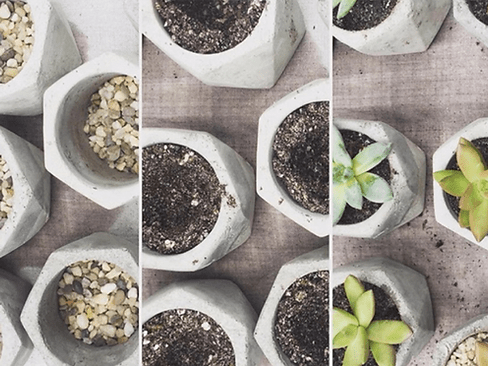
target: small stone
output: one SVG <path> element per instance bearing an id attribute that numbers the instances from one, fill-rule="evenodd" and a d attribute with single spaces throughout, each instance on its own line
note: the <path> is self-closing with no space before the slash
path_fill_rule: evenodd
<path id="1" fill-rule="evenodd" d="M 114 291 L 117 287 L 118 286 L 114 283 L 108 283 L 106 284 L 100 288 L 100 291 L 104 294 L 109 294 Z"/>
<path id="2" fill-rule="evenodd" d="M 128 291 L 127 296 L 129 298 L 137 298 L 137 290 L 136 288 L 132 288 Z"/>
<path id="3" fill-rule="evenodd" d="M 100 293 L 100 294 L 93 296 L 92 301 L 96 304 L 102 305 L 106 305 L 108 303 L 109 299 L 109 298 L 107 295 L 107 294 Z"/>
<path id="4" fill-rule="evenodd" d="M 0 7 L 0 18 L 3 19 L 9 19 L 11 15 L 11 12 L 6 3 L 3 3 Z"/>
<path id="5" fill-rule="evenodd" d="M 115 294 L 114 299 L 114 303 L 115 305 L 119 305 L 123 303 L 125 299 L 125 294 L 123 290 L 119 289 Z"/>
<path id="6" fill-rule="evenodd" d="M 89 322 L 86 314 L 83 313 L 77 316 L 77 324 L 80 329 L 87 329 L 89 324 Z"/>
<path id="7" fill-rule="evenodd" d="M 131 323 L 126 323 L 124 327 L 124 333 L 126 337 L 130 337 L 134 332 L 135 329 Z"/>
<path id="8" fill-rule="evenodd" d="M 84 291 L 83 287 L 81 282 L 77 280 L 74 280 L 72 286 L 73 286 L 73 290 L 77 293 L 82 295 Z"/>

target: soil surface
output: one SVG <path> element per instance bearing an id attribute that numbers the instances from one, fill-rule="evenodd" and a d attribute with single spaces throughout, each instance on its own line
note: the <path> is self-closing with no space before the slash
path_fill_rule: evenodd
<path id="1" fill-rule="evenodd" d="M 183 48 L 196 53 L 206 54 L 219 53 L 234 47 L 248 37 L 258 23 L 266 4 L 266 0 L 155 0 L 155 7 L 162 19 L 164 28 L 170 35 L 173 41 Z"/>
<path id="2" fill-rule="evenodd" d="M 333 21 L 334 25 L 347 30 L 356 31 L 363 30 L 375 27 L 388 17 L 397 3 L 397 0 L 358 0 L 346 16 L 338 20 L 336 17 L 339 5 L 333 9 Z"/>
<path id="3" fill-rule="evenodd" d="M 186 309 L 175 309 L 160 313 L 144 323 L 142 332 L 143 338 L 142 357 L 144 366 L 235 366 L 235 359 L 233 347 L 225 331 L 210 317 L 197 311 Z"/>
<path id="4" fill-rule="evenodd" d="M 366 291 L 373 290 L 376 305 L 375 310 L 375 315 L 373 320 L 402 320 L 397 307 L 393 300 L 382 288 L 367 282 L 362 282 L 363 285 Z M 333 307 L 337 307 L 346 311 L 352 314 L 352 310 L 345 293 L 344 284 L 338 286 L 333 289 Z M 333 349 L 333 366 L 341 366 L 345 352 L 345 348 Z M 378 365 L 370 353 L 368 360 L 363 366 L 378 366 Z M 398 345 L 393 346 L 398 350 Z"/>
<path id="5" fill-rule="evenodd" d="M 142 212 L 143 216 L 142 231 L 142 240 L 147 247 L 162 254 L 176 254 L 188 251 L 203 241 L 213 228 L 217 220 L 225 190 L 221 185 L 212 167 L 201 155 L 186 147 L 178 145 L 161 143 L 145 147 L 142 154 Z"/>
<path id="6" fill-rule="evenodd" d="M 364 221 L 373 215 L 380 208 L 382 204 L 372 202 L 363 197 L 363 202 L 362 209 L 358 210 L 348 205 L 347 204 L 343 215 L 337 224 L 343 225 L 354 224 Z M 376 141 L 370 138 L 366 135 L 355 131 L 347 130 L 340 130 L 341 134 L 343 138 L 346 149 L 352 159 L 363 149 L 367 146 L 376 142 Z M 389 183 L 391 182 L 391 168 L 387 157 L 382 161 L 368 172 L 370 172 L 378 175 L 384 179 Z"/>
<path id="7" fill-rule="evenodd" d="M 475 16 L 476 18 L 486 25 L 488 25 L 488 0 L 467 0 L 468 5 L 470 10 Z"/>
<path id="8" fill-rule="evenodd" d="M 328 347 L 329 339 L 328 333 L 329 321 L 329 298 L 328 294 L 329 284 L 329 271 L 318 271 L 305 275 L 293 283 L 286 291 L 280 301 L 277 308 L 274 333 L 278 344 L 294 365 L 305 366 L 324 366 L 329 364 L 329 351 Z"/>
<path id="9" fill-rule="evenodd" d="M 277 130 L 273 144 L 273 156 L 272 160 L 273 170 L 278 180 L 294 201 L 307 210 L 323 214 L 329 214 L 329 101 L 310 103 L 294 111 L 285 119 Z"/>

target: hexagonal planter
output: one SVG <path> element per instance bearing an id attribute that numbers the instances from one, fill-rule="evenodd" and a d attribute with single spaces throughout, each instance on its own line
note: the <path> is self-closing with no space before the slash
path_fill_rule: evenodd
<path id="1" fill-rule="evenodd" d="M 124 56 L 113 53 L 106 53 L 95 59 L 82 65 L 58 81 L 46 91 L 45 100 L 44 123 L 44 137 L 45 161 L 47 170 L 70 187 L 106 209 L 113 209 L 127 203 L 138 195 L 139 188 L 138 177 L 133 174 L 112 169 L 94 153 L 88 142 L 88 138 L 82 129 L 88 114 L 87 109 L 89 105 L 91 96 L 106 81 L 118 75 L 127 75 L 138 79 L 139 71 L 137 56 Z"/>
<path id="2" fill-rule="evenodd" d="M 401 133 L 383 122 L 356 120 L 334 118 L 334 125 L 340 130 L 350 130 L 362 133 L 366 135 L 377 142 L 385 143 L 392 143 L 392 149 L 388 157 L 390 168 L 393 173 L 390 184 L 393 194 L 393 199 L 382 204 L 380 208 L 371 216 L 365 220 L 355 224 L 341 225 L 337 224 L 333 228 L 334 235 L 370 238 L 376 238 L 389 232 L 409 222 L 423 211 L 425 194 L 426 160 L 424 152 Z"/>
<path id="3" fill-rule="evenodd" d="M 277 308 L 280 301 L 287 289 L 300 278 L 310 273 L 320 271 L 330 271 L 329 252 L 329 247 L 328 245 L 301 256 L 283 265 L 278 273 L 268 296 L 260 314 L 254 333 L 256 340 L 272 366 L 293 366 L 293 364 L 285 354 L 276 340 L 274 331 Z"/>
<path id="4" fill-rule="evenodd" d="M 240 289 L 233 282 L 226 280 L 194 280 L 172 284 L 157 292 L 144 302 L 141 319 L 143 324 L 156 315 L 165 311 L 176 309 L 187 309 L 200 312 L 212 318 L 226 333 L 233 347 L 236 366 L 252 366 L 262 364 L 263 356 L 261 351 L 255 341 L 252 332 L 256 323 L 257 315 Z"/>
<path id="5" fill-rule="evenodd" d="M 31 6 L 33 19 L 35 26 L 34 42 L 31 56 L 21 72 L 7 84 L 0 84 L 0 114 L 17 115 L 36 115 L 42 113 L 43 103 L 43 94 L 48 87 L 61 77 L 82 63 L 81 57 L 68 24 L 47 0 L 25 0 Z"/>
<path id="6" fill-rule="evenodd" d="M 26 242 L 31 238 L 42 228 L 49 218 L 50 202 L 50 176 L 44 167 L 42 151 L 23 139 L 0 126 L 0 154 L 5 160 L 11 171 L 14 192 L 12 210 L 5 223 L 0 229 L 0 257 L 6 255 Z"/>
<path id="7" fill-rule="evenodd" d="M 488 118 L 481 118 L 471 123 L 451 137 L 434 152 L 433 159 L 433 172 L 445 169 L 450 159 L 454 156 L 460 137 L 463 137 L 471 141 L 477 138 L 488 137 Z M 460 227 L 457 217 L 453 214 L 447 202 L 446 202 L 444 193 L 439 185 L 434 180 L 434 205 L 436 221 L 440 224 L 471 242 L 477 244 L 488 250 L 488 237 L 485 237 L 481 242 L 477 242 L 475 238 L 469 229 Z"/>
<path id="8" fill-rule="evenodd" d="M 304 22 L 298 5 L 295 0 L 268 0 L 258 24 L 247 38 L 233 48 L 220 53 L 212 54 L 200 54 L 188 51 L 173 42 L 170 36 L 163 27 L 162 21 L 153 4 L 154 0 L 140 0 L 141 14 L 141 32 L 146 36 L 169 57 L 187 71 L 205 84 L 216 86 L 247 88 L 271 88 L 280 76 L 293 54 L 304 34 Z"/>
<path id="9" fill-rule="evenodd" d="M 466 30 L 470 34 L 478 39 L 486 46 L 488 46 L 488 26 L 476 18 L 469 8 L 468 4 L 466 0 L 453 0 L 453 14 L 458 23 L 462 25 Z"/>
<path id="10" fill-rule="evenodd" d="M 70 333 L 59 313 L 57 294 L 58 283 L 66 267 L 75 262 L 95 259 L 112 263 L 122 268 L 139 283 L 138 248 L 124 239 L 105 233 L 95 233 L 59 248 L 50 255 L 32 289 L 21 315 L 21 321 L 35 346 L 41 354 L 47 364 L 55 366 L 82 365 L 131 366 L 137 364 L 139 359 L 138 346 L 139 341 L 137 336 L 132 336 L 127 343 L 111 346 L 97 347 L 86 344 L 74 338 Z"/>
<path id="11" fill-rule="evenodd" d="M 390 15 L 382 22 L 376 26 L 365 30 L 357 31 L 351 31 L 340 28 L 334 25 L 332 31 L 334 37 L 350 47 L 360 52 L 370 55 L 388 55 L 412 53 L 425 51 L 430 45 L 441 26 L 451 6 L 451 0 L 437 0 L 433 1 L 417 0 L 398 0 Z"/>
<path id="12" fill-rule="evenodd" d="M 430 294 L 426 280 L 423 275 L 404 265 L 386 258 L 372 258 L 367 260 L 339 267 L 333 269 L 332 286 L 336 287 L 342 284 L 349 275 L 353 275 L 363 282 L 367 282 L 377 286 L 384 290 L 396 304 L 402 320 L 408 324 L 413 332 L 412 336 L 399 345 L 396 355 L 396 366 L 407 366 L 412 358 L 418 354 L 434 334 L 434 321 Z"/>
<path id="13" fill-rule="evenodd" d="M 220 184 L 224 185 L 227 193 L 235 199 L 235 205 L 230 205 L 224 198 L 221 205 L 218 219 L 209 235 L 199 244 L 192 249 L 180 254 L 164 255 L 149 249 L 143 244 L 142 257 L 142 267 L 175 271 L 194 271 L 204 268 L 238 247 L 246 241 L 250 235 L 254 211 L 255 194 L 254 189 L 254 174 L 250 165 L 230 147 L 206 132 L 158 128 L 145 128 L 142 137 L 142 146 L 146 147 L 158 143 L 171 143 L 189 147 L 207 160 L 214 170 Z"/>
<path id="14" fill-rule="evenodd" d="M 256 185 L 257 192 L 263 199 L 285 215 L 306 229 L 319 237 L 323 237 L 329 234 L 331 230 L 331 223 L 328 215 L 312 212 L 304 208 L 292 199 L 277 179 L 272 167 L 273 143 L 277 129 L 288 115 L 297 109 L 312 102 L 323 101 L 330 101 L 331 97 L 330 82 L 326 79 L 320 79 L 310 83 L 295 91 L 289 94 L 268 108 L 261 116 L 259 122 L 256 169 L 257 180 Z"/>

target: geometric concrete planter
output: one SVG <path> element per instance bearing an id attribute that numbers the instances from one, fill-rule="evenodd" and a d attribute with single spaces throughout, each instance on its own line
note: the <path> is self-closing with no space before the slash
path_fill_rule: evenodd
<path id="1" fill-rule="evenodd" d="M 271 88 L 276 82 L 291 58 L 305 32 L 303 19 L 298 5 L 295 0 L 268 0 L 258 23 L 249 36 L 236 46 L 223 52 L 212 54 L 200 54 L 186 50 L 173 42 L 170 36 L 163 27 L 162 21 L 154 6 L 154 0 L 140 0 L 141 14 L 141 32 L 169 57 L 184 69 L 207 85 L 246 88 Z"/>
<path id="2" fill-rule="evenodd" d="M 123 5 L 124 11 L 129 19 L 134 28 L 138 31 L 139 29 L 139 5 L 137 0 L 123 0 Z"/>
<path id="3" fill-rule="evenodd" d="M 430 45 L 442 24 L 450 8 L 452 0 L 398 0 L 390 15 L 385 20 L 376 26 L 365 30 L 357 31 L 351 31 L 343 29 L 333 25 L 333 36 L 350 47 L 355 49 L 360 52 L 371 55 L 388 55 L 412 53 L 425 51 Z"/>
<path id="4" fill-rule="evenodd" d="M 380 208 L 370 217 L 360 223 L 345 225 L 334 225 L 333 230 L 334 235 L 370 238 L 376 238 L 389 232 L 409 222 L 423 211 L 425 191 L 426 165 L 425 155 L 422 150 L 397 130 L 382 122 L 369 121 L 334 118 L 334 124 L 339 130 L 344 129 L 363 133 L 377 142 L 386 144 L 392 142 L 392 149 L 387 158 L 392 172 L 390 184 L 393 194 L 393 199 L 382 204 Z"/>
<path id="5" fill-rule="evenodd" d="M 285 96 L 270 107 L 260 116 L 259 123 L 256 168 L 256 187 L 258 195 L 275 208 L 295 222 L 319 237 L 326 237 L 331 232 L 331 223 L 328 215 L 312 212 L 298 204 L 288 193 L 277 179 L 272 166 L 273 147 L 276 131 L 288 115 L 297 109 L 309 103 L 321 101 L 331 101 L 330 81 L 326 79 L 318 79 Z"/>
<path id="6" fill-rule="evenodd" d="M 50 175 L 44 168 L 42 151 L 23 139 L 4 128 L 0 127 L 0 154 L 5 160 L 11 172 L 12 178 L 12 187 L 14 191 L 12 210 L 4 224 L 0 229 L 0 257 L 6 255 L 26 242 L 38 232 L 48 220 L 50 207 Z"/>
<path id="7" fill-rule="evenodd" d="M 396 366 L 406 366 L 412 358 L 418 354 L 434 334 L 434 321 L 430 294 L 425 277 L 407 266 L 386 258 L 373 258 L 364 261 L 346 265 L 333 269 L 332 286 L 334 288 L 343 283 L 348 275 L 355 275 L 360 281 L 370 283 L 379 287 L 389 295 L 397 307 L 402 320 L 409 325 L 413 332 L 412 336 L 399 345 L 396 355 Z"/>
<path id="8" fill-rule="evenodd" d="M 93 260 L 105 261 L 117 265 L 125 271 L 139 283 L 138 251 L 136 246 L 123 239 L 107 233 L 95 233 L 91 235 L 61 247 L 50 255 L 32 289 L 21 315 L 21 321 L 35 346 L 49 366 L 93 365 L 116 366 L 132 366 L 137 364 L 139 360 L 138 348 L 139 338 L 136 334 L 131 337 L 127 343 L 110 346 L 97 347 L 83 343 L 73 336 L 59 314 L 57 292 L 59 281 L 66 267 L 73 263 L 80 261 Z"/>
<path id="9" fill-rule="evenodd" d="M 6 84 L 0 84 L 0 114 L 19 115 L 36 115 L 42 113 L 43 101 L 43 95 L 46 89 L 59 78 L 82 63 L 77 47 L 70 29 L 66 21 L 62 19 L 48 0 L 25 0 L 31 6 L 33 21 L 35 27 L 33 48 L 31 56 L 21 72 Z"/>
<path id="10" fill-rule="evenodd" d="M 232 345 L 235 357 L 235 366 L 253 366 L 263 364 L 264 357 L 253 337 L 253 330 L 256 323 L 257 316 L 254 310 L 239 288 L 233 282 L 226 280 L 194 280 L 172 284 L 157 292 L 144 302 L 141 317 L 141 325 L 156 315 L 169 310 L 180 309 L 194 310 L 210 317 L 224 330 Z"/>
<path id="11" fill-rule="evenodd" d="M 475 37 L 479 40 L 486 46 L 488 46 L 488 26 L 476 18 L 470 10 L 466 1 L 467 0 L 453 0 L 453 14 L 458 23 L 462 25 L 468 33 Z"/>
<path id="12" fill-rule="evenodd" d="M 330 271 L 329 252 L 329 247 L 328 245 L 298 257 L 282 266 L 278 273 L 264 305 L 260 314 L 254 333 L 257 342 L 272 366 L 293 366 L 289 358 L 285 355 L 280 346 L 275 339 L 275 323 L 277 308 L 280 301 L 287 289 L 298 279 L 310 273 L 321 271 Z"/>
<path id="13" fill-rule="evenodd" d="M 139 195 L 138 175 L 109 168 L 107 162 L 100 159 L 90 146 L 88 142 L 88 137 L 83 130 L 84 123 L 88 115 L 87 109 L 89 105 L 91 96 L 106 81 L 118 75 L 127 75 L 139 80 L 138 76 L 139 72 L 138 61 L 135 56 L 124 56 L 113 53 L 106 53 L 91 61 L 84 64 L 65 76 L 50 87 L 45 93 L 44 124 L 44 144 L 46 169 L 63 182 L 78 192 L 106 209 L 113 209 L 123 205 Z"/>
<path id="14" fill-rule="evenodd" d="M 471 123 L 456 133 L 437 149 L 433 156 L 433 172 L 444 170 L 448 164 L 449 160 L 455 155 L 456 149 L 461 136 L 471 141 L 478 138 L 488 137 L 488 118 L 481 118 Z M 488 236 L 479 242 L 477 242 L 470 229 L 461 227 L 458 222 L 458 218 L 455 217 L 445 199 L 444 192 L 437 182 L 433 180 L 434 196 L 434 201 L 435 217 L 437 222 L 455 233 L 463 237 L 469 241 L 482 247 L 488 250 Z"/>
<path id="15" fill-rule="evenodd" d="M 235 200 L 235 204 L 229 204 L 227 199 L 222 199 L 218 218 L 213 228 L 203 241 L 190 250 L 179 254 L 164 255 L 149 249 L 143 242 L 142 257 L 142 267 L 174 271 L 194 271 L 204 268 L 244 243 L 250 237 L 254 210 L 255 197 L 254 184 L 254 174 L 251 166 L 230 147 L 206 132 L 175 129 L 157 128 L 145 128 L 142 137 L 142 142 L 141 146 L 145 147 L 159 143 L 170 143 L 188 147 L 196 152 L 206 159 L 213 169 L 221 185 L 225 186 L 226 195 L 232 196 Z"/>

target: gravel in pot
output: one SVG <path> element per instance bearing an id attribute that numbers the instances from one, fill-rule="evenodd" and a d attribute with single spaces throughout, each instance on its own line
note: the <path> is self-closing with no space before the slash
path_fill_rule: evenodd
<path id="1" fill-rule="evenodd" d="M 398 0 L 357 0 L 356 2 L 349 12 L 343 18 L 337 19 L 338 6 L 333 9 L 333 21 L 334 25 L 347 30 L 358 31 L 375 27 L 383 21 L 389 16 L 396 4 Z"/>
<path id="2" fill-rule="evenodd" d="M 8 216 L 12 210 L 13 198 L 14 193 L 12 177 L 11 172 L 5 160 L 0 156 L 0 213 L 0 230 L 8 218 Z"/>

